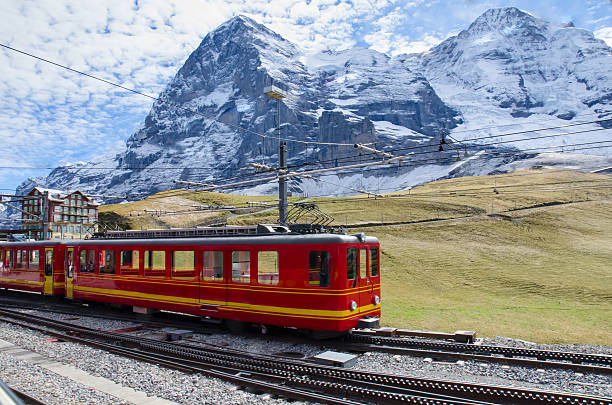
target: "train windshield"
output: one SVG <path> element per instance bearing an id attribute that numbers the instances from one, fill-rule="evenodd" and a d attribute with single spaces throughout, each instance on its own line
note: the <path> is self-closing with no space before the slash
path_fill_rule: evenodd
<path id="1" fill-rule="evenodd" d="M 379 274 L 379 251 L 378 247 L 371 247 L 370 250 L 370 276 L 373 277 L 377 277 Z"/>
<path id="2" fill-rule="evenodd" d="M 329 287 L 330 279 L 330 254 L 326 251 L 309 251 L 308 274 L 309 279 L 308 282 L 310 286 L 321 287 Z"/>
<path id="3" fill-rule="evenodd" d="M 352 280 L 356 279 L 357 275 L 357 249 L 355 248 L 348 248 L 347 251 L 347 278 L 348 280 Z"/>

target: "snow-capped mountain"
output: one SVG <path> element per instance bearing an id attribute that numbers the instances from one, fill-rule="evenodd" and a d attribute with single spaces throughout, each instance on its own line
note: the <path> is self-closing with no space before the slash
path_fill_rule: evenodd
<path id="1" fill-rule="evenodd" d="M 402 56 L 401 60 L 408 66 L 423 73 L 437 93 L 446 103 L 461 112 L 464 124 L 451 132 L 454 139 L 467 140 L 498 134 L 504 134 L 529 129 L 550 127 L 612 118 L 612 49 L 588 31 L 574 27 L 571 23 L 557 27 L 516 8 L 490 9 L 474 21 L 469 28 L 450 38 L 423 54 Z M 585 132 L 569 136 L 548 138 L 517 142 L 513 145 L 523 148 L 582 143 L 600 139 L 606 135 Z M 604 127 L 612 128 L 612 120 L 591 125 L 565 128 L 555 133 L 600 130 Z M 535 138 L 537 134 L 518 134 L 514 139 Z M 493 142 L 497 140 L 487 139 L 483 142 Z"/>
<path id="2" fill-rule="evenodd" d="M 264 87 L 274 84 L 287 94 L 281 105 L 282 138 L 287 138 L 290 165 L 341 165 L 345 156 L 356 156 L 352 143 L 370 143 L 399 155 L 411 150 L 417 153 L 404 167 L 342 175 L 326 185 L 311 179 L 290 183 L 294 191 L 328 190 L 338 194 L 338 183 L 355 188 L 372 187 L 371 191 L 382 192 L 404 187 L 447 176 L 463 174 L 485 174 L 525 155 L 497 156 L 481 152 L 457 162 L 458 151 L 479 143 L 482 150 L 525 149 L 598 140 L 606 137 L 605 132 L 592 132 L 533 140 L 533 133 L 500 138 L 514 143 L 491 145 L 497 138 L 478 139 L 523 130 L 612 117 L 612 50 L 588 32 L 571 26 L 557 27 L 514 8 L 488 10 L 466 30 L 422 54 L 391 57 L 367 48 L 307 55 L 299 47 L 245 16 L 234 17 L 206 36 L 153 105 L 141 128 L 128 139 L 125 152 L 99 157 L 91 162 L 56 168 L 46 179 L 32 179 L 20 189 L 37 185 L 113 194 L 147 194 L 174 187 L 173 179 L 220 183 L 246 174 L 241 169 L 253 162 L 277 164 L 277 102 L 264 94 Z M 598 130 L 607 122 L 543 133 L 554 136 L 561 131 Z M 438 153 L 438 144 L 449 135 L 462 142 Z M 271 192 L 271 185 L 251 187 L 251 191 Z M 531 136 L 528 143 L 519 139 Z M 116 168 L 109 175 L 108 166 Z"/>

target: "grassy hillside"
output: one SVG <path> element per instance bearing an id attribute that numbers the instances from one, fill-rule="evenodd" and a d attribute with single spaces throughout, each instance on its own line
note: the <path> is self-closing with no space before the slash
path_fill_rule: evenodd
<path id="1" fill-rule="evenodd" d="M 383 324 L 401 327 L 434 330 L 474 329 L 481 336 L 503 335 L 543 342 L 585 342 L 605 344 L 612 342 L 612 188 L 612 180 L 609 176 L 555 171 L 530 171 L 496 176 L 470 177 L 434 182 L 412 190 L 376 199 L 361 197 L 311 199 L 325 212 L 336 218 L 335 224 L 351 226 L 350 232 L 364 232 L 377 236 L 382 244 L 383 287 Z M 245 211 L 158 216 L 144 215 L 144 210 L 191 210 L 192 203 L 243 206 L 249 201 L 275 203 L 272 197 L 250 197 L 208 193 L 188 193 L 171 190 L 137 203 L 102 207 L 103 211 L 113 211 L 129 219 L 134 227 L 188 226 L 223 217 L 230 223 L 274 222 L 278 214 L 276 210 L 245 216 Z M 417 222 L 434 219 L 447 219 L 442 221 Z M 372 226 L 381 221 L 386 226 Z"/>
<path id="2" fill-rule="evenodd" d="M 484 335 L 502 335 L 549 342 L 573 342 L 586 341 L 603 344 L 612 342 L 612 205 L 608 202 L 592 202 L 565 206 L 560 206 L 513 215 L 513 220 L 485 218 L 370 230 L 380 238 L 383 247 L 385 323 L 435 330 L 473 329 Z"/>

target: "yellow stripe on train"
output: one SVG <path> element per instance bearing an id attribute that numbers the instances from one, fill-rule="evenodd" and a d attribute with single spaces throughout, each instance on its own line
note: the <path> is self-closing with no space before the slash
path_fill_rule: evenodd
<path id="1" fill-rule="evenodd" d="M 281 307 L 250 304 L 246 303 L 205 300 L 200 300 L 189 298 L 146 293 L 122 290 L 105 289 L 79 286 L 75 286 L 73 290 L 79 292 L 113 297 L 139 299 L 193 306 L 208 305 L 212 305 L 219 306 L 219 309 L 241 312 L 258 313 L 280 316 L 296 316 L 325 319 L 348 319 L 358 315 L 361 313 L 374 311 L 380 308 L 380 304 L 376 305 L 370 304 L 360 307 L 360 311 L 340 310 L 321 310 L 287 307 Z"/>
<path id="2" fill-rule="evenodd" d="M 98 277 L 95 275 L 86 275 L 79 274 L 79 278 L 85 278 L 91 280 L 117 280 L 141 283 L 146 283 L 158 285 L 173 286 L 195 287 L 217 289 L 226 289 L 229 291 L 270 292 L 286 294 L 315 295 L 325 295 L 338 296 L 354 294 L 380 288 L 380 283 L 372 284 L 365 286 L 348 289 L 339 290 L 325 289 L 315 287 L 307 289 L 303 288 L 256 285 L 251 285 L 247 283 L 241 285 L 228 283 L 196 282 L 198 281 L 188 282 L 175 282 L 171 279 L 147 279 L 125 276 L 110 276 Z"/>
<path id="3" fill-rule="evenodd" d="M 17 279 L 13 279 L 1 278 L 1 281 L 5 283 L 21 284 L 30 285 L 42 286 L 44 283 L 40 281 L 36 281 Z"/>

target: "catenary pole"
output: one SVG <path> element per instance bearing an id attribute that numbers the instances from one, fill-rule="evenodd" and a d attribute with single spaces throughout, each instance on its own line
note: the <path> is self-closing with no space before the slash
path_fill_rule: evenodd
<path id="1" fill-rule="evenodd" d="M 287 150 L 286 149 L 286 143 L 281 141 L 281 131 L 280 114 L 281 100 L 286 97 L 282 90 L 275 86 L 268 86 L 264 88 L 264 93 L 270 97 L 277 100 L 277 112 L 278 122 L 277 129 L 279 148 L 279 165 L 278 170 L 279 178 L 278 176 L 279 184 L 279 225 L 287 225 L 287 213 L 288 209 L 287 196 L 287 180 L 286 176 L 280 176 L 286 174 L 287 170 L 286 163 Z"/>

